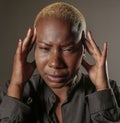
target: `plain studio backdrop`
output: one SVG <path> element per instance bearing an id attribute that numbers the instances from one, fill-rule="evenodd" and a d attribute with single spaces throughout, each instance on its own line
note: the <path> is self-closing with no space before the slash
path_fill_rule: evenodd
<path id="1" fill-rule="evenodd" d="M 54 2 L 58 2 L 58 0 L 6 0 L 0 0 L 0 83 L 2 83 L 10 79 L 10 77 L 12 72 L 12 68 L 14 55 L 17 45 L 18 40 L 19 38 L 23 39 L 24 38 L 29 27 L 33 27 L 34 18 L 35 18 L 37 13 L 45 6 L 49 4 Z M 78 8 L 84 15 L 86 19 L 87 23 L 87 30 L 91 30 L 97 43 L 100 47 L 102 49 L 103 44 L 106 40 L 108 43 L 108 58 L 109 74 L 110 78 L 116 80 L 120 86 L 119 80 L 120 62 L 120 49 L 119 51 L 120 43 L 120 0 L 64 0 L 62 1 L 70 3 L 72 4 Z M 31 53 L 30 58 L 31 60 L 33 57 L 33 53 Z M 88 59 L 91 61 L 90 57 L 88 55 Z"/>

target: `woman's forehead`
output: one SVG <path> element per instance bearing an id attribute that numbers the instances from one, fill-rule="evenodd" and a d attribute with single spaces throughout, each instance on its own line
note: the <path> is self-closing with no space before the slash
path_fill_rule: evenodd
<path id="1" fill-rule="evenodd" d="M 43 18 L 41 19 L 40 19 L 39 23 L 36 28 L 37 28 L 37 38 L 42 38 L 42 40 L 55 40 L 53 39 L 57 40 L 55 39 L 62 40 L 66 40 L 72 38 L 72 41 L 74 37 L 75 39 L 78 34 L 78 32 L 76 32 L 76 34 L 73 32 L 71 31 L 73 30 L 69 22 L 65 20 L 62 20 L 58 18 Z"/>

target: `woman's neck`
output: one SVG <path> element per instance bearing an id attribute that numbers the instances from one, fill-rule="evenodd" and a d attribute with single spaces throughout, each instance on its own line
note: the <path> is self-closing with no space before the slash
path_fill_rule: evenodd
<path id="1" fill-rule="evenodd" d="M 67 94 L 69 87 L 64 87 L 60 88 L 56 88 L 52 89 L 56 96 L 58 97 L 59 101 L 60 104 L 64 103 L 64 102 L 67 98 Z"/>

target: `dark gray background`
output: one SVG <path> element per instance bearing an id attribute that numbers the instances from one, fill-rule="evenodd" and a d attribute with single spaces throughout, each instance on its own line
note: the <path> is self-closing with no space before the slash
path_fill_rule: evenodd
<path id="1" fill-rule="evenodd" d="M 0 52 L 0 83 L 4 82 L 10 78 L 12 70 L 12 65 L 13 59 L 17 44 L 19 38 L 23 39 L 25 35 L 28 28 L 33 26 L 33 22 L 37 12 L 46 5 L 50 3 L 56 2 L 59 0 L 7 0 L 0 0 Z M 106 41 L 108 42 L 108 47 L 109 45 L 108 52 L 108 56 L 109 74 L 110 78 L 114 79 L 114 80 L 118 81 L 119 85 L 120 85 L 119 81 L 120 57 L 119 46 L 120 48 L 120 0 L 62 0 L 69 3 L 70 3 L 74 5 L 81 10 L 85 17 L 87 22 L 87 29 L 92 31 L 94 35 L 95 39 L 102 49 L 103 42 Z"/>

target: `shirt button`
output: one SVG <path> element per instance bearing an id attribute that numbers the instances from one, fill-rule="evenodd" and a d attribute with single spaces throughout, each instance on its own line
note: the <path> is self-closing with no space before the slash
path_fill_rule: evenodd
<path id="1" fill-rule="evenodd" d="M 27 100 L 27 104 L 31 104 L 33 101 L 31 97 L 30 96 Z"/>

